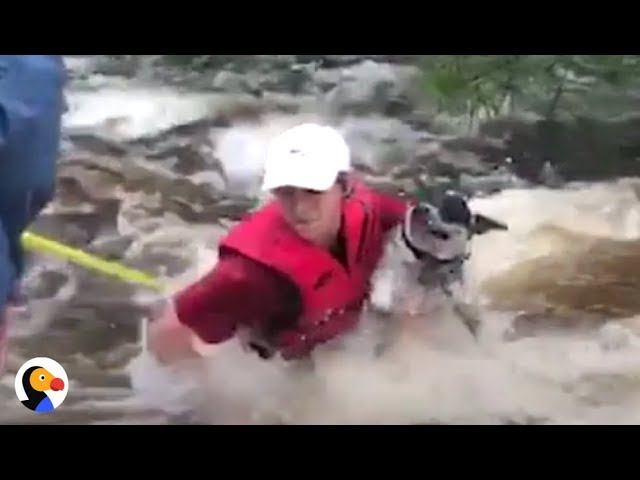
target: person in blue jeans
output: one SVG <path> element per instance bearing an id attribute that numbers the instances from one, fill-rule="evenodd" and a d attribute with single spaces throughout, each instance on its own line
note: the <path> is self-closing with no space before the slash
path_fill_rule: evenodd
<path id="1" fill-rule="evenodd" d="M 11 305 L 24 269 L 24 262 L 20 239 L 23 233 L 52 198 L 55 190 L 56 166 L 60 149 L 62 117 L 66 109 L 64 90 L 66 82 L 66 71 L 62 55 L 0 55 L 0 374 L 3 370 L 6 357 L 9 320 Z"/>

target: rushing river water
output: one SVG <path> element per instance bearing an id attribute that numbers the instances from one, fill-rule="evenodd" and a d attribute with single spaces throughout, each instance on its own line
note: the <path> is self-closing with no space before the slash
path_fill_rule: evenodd
<path id="1" fill-rule="evenodd" d="M 639 181 L 622 180 L 610 183 L 569 186 L 563 190 L 515 189 L 473 201 L 474 208 L 508 223 L 511 230 L 476 238 L 467 271 L 470 291 L 482 305 L 483 331 L 477 343 L 461 334 L 456 348 L 447 348 L 416 338 L 402 338 L 393 354 L 375 360 L 355 349 L 321 355 L 313 375 L 246 356 L 234 342 L 215 349 L 209 359 L 189 367 L 188 372 L 161 369 L 141 349 L 141 327 L 146 305 L 153 303 L 154 294 L 36 255 L 25 282 L 33 296 L 23 319 L 15 325 L 8 373 L 0 380 L 0 423 L 564 423 L 636 423 L 640 421 L 640 233 Z M 94 79 L 94 88 L 71 90 L 66 129 L 92 128 L 116 139 L 130 139 L 206 116 L 219 100 L 216 96 Z M 152 248 L 150 259 L 170 256 L 179 266 L 166 274 L 179 286 L 203 273 L 216 261 L 215 242 L 224 231 L 224 224 L 188 223 L 172 215 L 158 215 L 150 222 L 131 213 L 136 194 L 118 190 L 120 202 L 111 227 L 97 226 L 102 241 L 117 242 L 127 236 L 133 239 L 122 247 L 131 252 Z M 18 403 L 13 386 L 15 372 L 24 361 L 35 356 L 51 356 L 65 367 L 71 383 L 65 403 L 51 415 L 36 415 Z M 238 188 L 254 189 L 261 147 L 276 130 L 294 119 L 230 129 L 218 141 L 217 157 L 231 170 Z M 59 213 L 69 206 L 59 197 L 48 211 Z M 42 219 L 42 229 L 56 230 Z M 54 297 L 40 291 L 54 288 Z"/>

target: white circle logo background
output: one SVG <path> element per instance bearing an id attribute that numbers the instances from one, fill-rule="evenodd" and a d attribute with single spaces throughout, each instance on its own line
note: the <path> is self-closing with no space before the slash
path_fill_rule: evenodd
<path id="1" fill-rule="evenodd" d="M 25 371 L 29 368 L 36 365 L 45 368 L 54 376 L 63 380 L 64 384 L 64 388 L 59 391 L 48 390 L 46 393 L 53 405 L 57 409 L 61 405 L 67 396 L 69 385 L 68 377 L 63 367 L 56 361 L 46 357 L 37 357 L 29 360 L 22 365 L 18 371 L 15 378 L 15 389 L 17 396 L 20 401 L 26 401 L 28 398 L 22 384 L 22 377 Z"/>

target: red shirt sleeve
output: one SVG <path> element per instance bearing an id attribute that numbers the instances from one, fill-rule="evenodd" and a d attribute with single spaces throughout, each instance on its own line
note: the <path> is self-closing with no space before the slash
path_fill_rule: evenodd
<path id="1" fill-rule="evenodd" d="M 179 321 L 190 328 L 204 341 L 210 343 L 220 343 L 233 337 L 238 326 L 243 325 L 251 327 L 295 313 L 286 307 L 292 304 L 289 285 L 283 285 L 283 279 L 263 266 L 241 255 L 229 255 L 221 258 L 213 270 L 178 294 L 175 299 L 175 307 Z"/>
<path id="2" fill-rule="evenodd" d="M 403 222 L 406 211 L 411 204 L 410 200 L 394 195 L 380 192 L 376 192 L 375 196 L 380 215 L 383 231 L 383 232 L 387 232 L 402 222 Z"/>

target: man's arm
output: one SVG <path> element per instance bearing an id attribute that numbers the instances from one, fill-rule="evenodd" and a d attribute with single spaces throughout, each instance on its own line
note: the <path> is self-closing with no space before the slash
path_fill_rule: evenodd
<path id="1" fill-rule="evenodd" d="M 240 255 L 233 255 L 222 258 L 211 272 L 176 295 L 170 312 L 166 312 L 164 321 L 168 338 L 161 339 L 163 327 L 155 327 L 155 333 L 151 339 L 156 355 L 167 360 L 171 357 L 175 358 L 183 355 L 164 354 L 161 350 L 183 350 L 184 355 L 193 354 L 193 342 L 212 344 L 221 343 L 232 338 L 239 326 L 255 328 L 269 321 L 289 315 L 291 310 L 288 306 L 291 302 L 290 291 L 283 283 L 282 279 L 264 267 Z M 182 348 L 175 345 L 183 343 Z"/>
<path id="2" fill-rule="evenodd" d="M 176 313 L 181 323 L 192 329 L 204 341 L 210 343 L 219 343 L 227 340 L 233 336 L 238 326 L 254 328 L 273 318 L 277 318 L 286 313 L 286 304 L 291 301 L 287 296 L 289 290 L 281 278 L 260 264 L 238 254 L 223 257 L 210 273 L 178 294 L 175 298 Z"/>
<path id="3" fill-rule="evenodd" d="M 414 202 L 409 199 L 386 193 L 376 192 L 375 194 L 377 206 L 379 211 L 383 232 L 387 232 L 403 222 L 405 214 L 410 205 Z"/>

